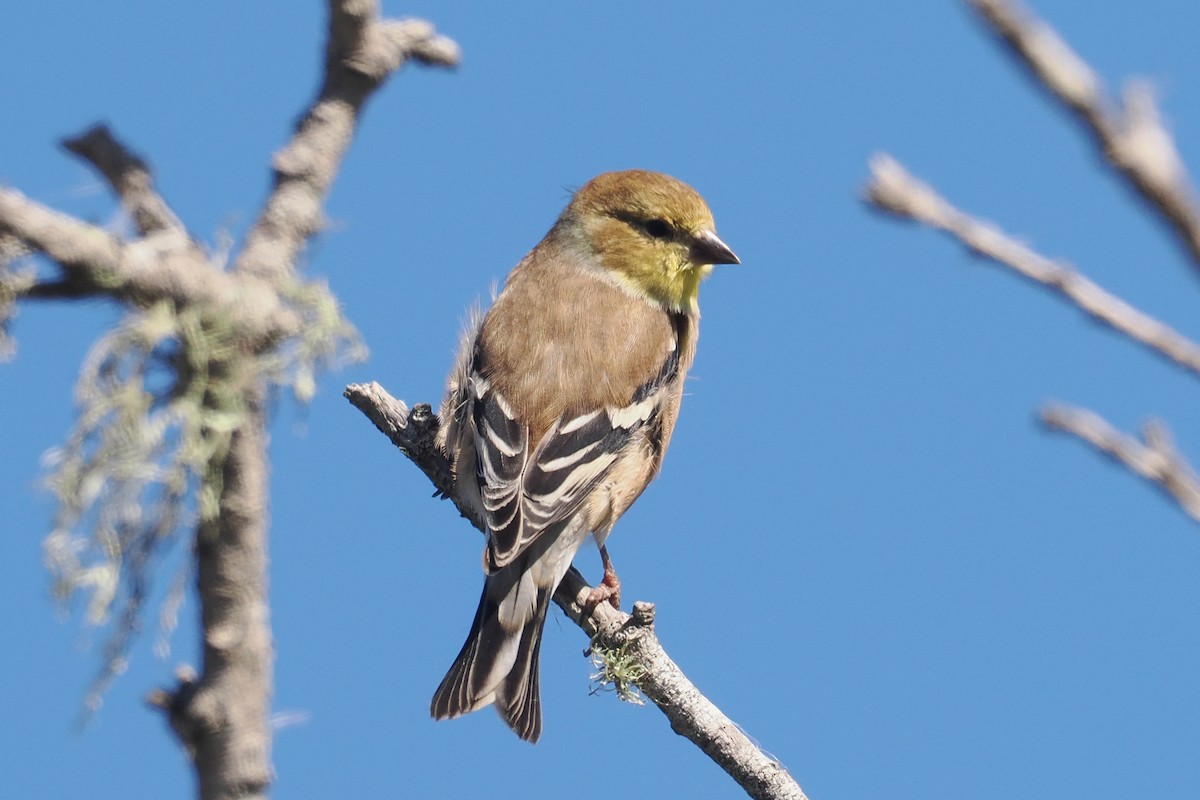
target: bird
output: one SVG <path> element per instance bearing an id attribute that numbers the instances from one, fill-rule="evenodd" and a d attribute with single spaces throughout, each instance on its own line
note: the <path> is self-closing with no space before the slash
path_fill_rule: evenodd
<path id="1" fill-rule="evenodd" d="M 605 576 L 587 599 L 588 607 L 606 601 L 619 608 L 620 585 L 605 544 L 614 525 L 658 473 L 677 420 L 686 375 L 693 361 L 699 331 L 698 288 L 717 264 L 740 264 L 734 252 L 717 235 L 713 216 L 702 196 L 688 184 L 656 171 L 630 170 L 600 174 L 577 191 L 544 238 L 513 269 L 489 311 L 468 321 L 442 404 L 436 442 L 451 462 L 455 500 L 486 529 L 483 591 L 468 638 L 430 702 L 434 719 L 455 718 L 492 704 L 517 736 L 534 744 L 543 732 L 538 670 L 540 644 L 551 597 L 589 534 L 598 544 Z"/>

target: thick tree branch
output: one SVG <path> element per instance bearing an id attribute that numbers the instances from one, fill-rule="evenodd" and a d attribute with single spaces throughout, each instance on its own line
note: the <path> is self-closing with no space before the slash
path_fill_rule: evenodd
<path id="1" fill-rule="evenodd" d="M 265 797 L 272 778 L 269 715 L 273 683 L 272 674 L 273 651 L 267 595 L 267 514 L 268 480 L 267 440 L 261 390 L 254 390 L 243 424 L 233 433 L 222 468 L 218 516 L 200 525 L 195 542 L 197 591 L 200 598 L 203 635 L 203 663 L 200 678 L 182 679 L 173 692 L 152 694 L 150 702 L 167 710 L 169 722 L 194 761 L 201 800 L 229 800 Z"/>
<path id="2" fill-rule="evenodd" d="M 42 300 L 72 300 L 98 296 L 98 291 L 93 284 L 70 278 L 65 279 L 33 282 L 14 294 L 17 299 Z"/>
<path id="3" fill-rule="evenodd" d="M 237 271 L 275 281 L 291 273 L 304 243 L 320 229 L 322 221 L 321 207 L 351 140 L 360 112 L 367 99 L 390 75 L 412 58 L 429 65 L 454 66 L 459 60 L 458 47 L 448 38 L 437 36 L 430 24 L 421 20 L 381 21 L 374 0 L 329 0 L 330 19 L 324 79 L 314 103 L 301 118 L 292 139 L 274 158 L 274 186 L 234 265 Z"/>
<path id="4" fill-rule="evenodd" d="M 161 231 L 171 230 L 183 233 L 182 224 L 154 188 L 152 175 L 146 164 L 117 140 L 105 125 L 99 124 L 78 135 L 62 140 L 64 148 L 91 164 L 105 177 L 134 221 L 138 230 L 143 236 Z"/>
<path id="5" fill-rule="evenodd" d="M 761 750 L 742 730 L 703 695 L 664 652 L 653 629 L 653 605 L 637 602 L 632 617 L 601 602 L 588 617 L 583 612 L 583 603 L 592 589 L 573 567 L 556 590 L 554 602 L 590 637 L 607 651 L 617 651 L 635 667 L 635 684 L 663 712 L 675 732 L 688 738 L 730 775 L 753 798 L 784 798 L 804 800 L 805 794 L 783 766 Z M 429 477 L 439 495 L 453 498 L 450 464 L 433 442 L 439 424 L 429 405 L 419 404 L 411 410 L 376 383 L 348 385 L 343 395 Z M 484 530 L 482 521 L 471 517 L 461 505 L 459 511 L 479 530 Z"/>
<path id="6" fill-rule="evenodd" d="M 1069 434 L 1090 445 L 1099 452 L 1110 457 L 1147 481 L 1157 486 L 1175 501 L 1193 519 L 1200 522 L 1200 478 L 1182 455 L 1176 450 L 1169 432 L 1164 423 L 1157 421 L 1148 422 L 1143 428 L 1141 441 L 1119 431 L 1097 414 L 1086 409 L 1059 404 L 1045 406 L 1041 413 L 1041 421 L 1050 430 Z"/>
<path id="7" fill-rule="evenodd" d="M 257 345 L 242 353 L 243 358 L 223 366 L 233 371 L 247 369 L 252 376 L 244 391 L 244 411 L 220 464 L 220 476 L 208 478 L 206 489 L 220 488 L 218 515 L 201 525 L 196 541 L 197 581 L 204 635 L 204 664 L 199 679 L 182 679 L 174 690 L 158 692 L 153 702 L 167 711 L 169 723 L 194 760 L 202 800 L 265 797 L 271 780 L 269 710 L 272 687 L 272 650 L 267 598 L 267 483 L 265 386 L 253 368 Z M 457 59 L 457 47 L 447 39 L 436 37 L 427 22 L 389 23 L 379 21 L 377 3 L 360 0 L 329 0 L 330 18 L 325 77 L 317 100 L 300 121 L 293 139 L 275 158 L 275 184 L 230 273 L 219 273 L 240 286 L 255 286 L 280 303 L 288 294 L 303 243 L 318 229 L 321 205 L 341 164 L 359 112 L 369 95 L 411 56 L 428 63 L 449 63 Z"/>
<path id="8" fill-rule="evenodd" d="M 915 178 L 890 156 L 877 154 L 871 161 L 872 179 L 865 189 L 866 199 L 878 209 L 931 227 L 947 234 L 975 253 L 1001 266 L 1006 267 L 1054 292 L 1100 322 L 1140 343 L 1155 353 L 1200 376 L 1200 346 L 1175 330 L 1106 291 L 1067 264 L 1048 259 L 1008 236 L 995 226 L 964 213 L 945 200 L 931 187 Z"/>
<path id="9" fill-rule="evenodd" d="M 1171 135 L 1161 123 L 1151 89 L 1143 83 L 1132 83 L 1126 88 L 1121 105 L 1114 103 L 1098 74 L 1050 27 L 1036 18 L 1014 0 L 967 0 L 970 6 L 1046 90 L 1074 114 L 1106 160 L 1175 231 L 1196 267 L 1200 269 L 1200 217 L 1193 185 Z"/>
<path id="10" fill-rule="evenodd" d="M 59 263 L 66 270 L 76 272 L 90 272 L 113 281 L 118 273 L 122 257 L 122 244 L 118 239 L 102 229 L 36 203 L 15 190 L 0 187 L 0 232 L 15 238 L 33 251 L 43 253 Z"/>
<path id="11" fill-rule="evenodd" d="M 65 147 L 94 166 L 110 183 L 140 234 L 130 242 L 0 187 L 0 256 L 5 263 L 32 251 L 56 262 L 62 274 L 43 277 L 36 270 L 0 272 L 0 335 L 14 300 L 106 296 L 146 314 L 135 314 L 103 344 L 73 457 L 100 476 L 129 451 L 141 459 L 127 474 L 170 474 L 157 484 L 132 480 L 97 501 L 65 476 L 59 486 L 68 526 L 79 524 L 89 503 L 117 502 L 135 506 L 145 493 L 183 493 L 192 478 L 201 485 L 193 505 L 201 520 L 195 538 L 196 577 L 203 641 L 201 673 L 183 670 L 175 687 L 154 692 L 149 702 L 165 711 L 169 724 L 193 761 L 201 800 L 227 800 L 266 797 L 272 778 L 269 714 L 273 683 L 267 580 L 267 385 L 285 383 L 289 367 L 307 375 L 350 334 L 328 292 L 295 279 L 301 247 L 318 226 L 321 205 L 339 168 L 364 102 L 387 77 L 409 60 L 448 66 L 458 61 L 458 47 L 424 22 L 381 22 L 375 1 L 331 0 L 325 77 L 317 100 L 300 121 L 295 137 L 275 158 L 275 185 L 231 272 L 196 244 L 155 189 L 149 168 L 101 125 L 63 142 Z M 174 413 L 166 422 L 140 406 L 121 405 L 122 389 L 139 403 L 154 392 L 141 383 L 145 365 L 168 338 L 173 342 L 174 395 L 158 399 Z M 145 578 L 119 553 L 105 565 L 118 580 L 136 584 Z M 179 508 L 164 510 L 162 534 L 132 543 L 149 547 L 173 533 Z M 169 424 L 178 426 L 179 452 L 162 447 Z M 67 529 L 51 535 L 78 544 Z M 148 437 L 128 432 L 144 421 Z M 139 445 L 113 454 L 128 439 Z M 68 571 L 79 559 L 62 561 Z"/>
<path id="12" fill-rule="evenodd" d="M 100 228 L 38 204 L 16 191 L 0 187 L 0 231 L 24 243 L 32 251 L 42 253 L 57 262 L 65 274 L 59 289 L 71 288 L 75 295 L 102 295 L 143 308 L 165 299 L 179 306 L 202 305 L 222 308 L 230 320 L 252 341 L 270 342 L 300 329 L 300 319 L 275 290 L 251 276 L 235 276 L 215 266 L 181 229 L 166 228 L 126 244 Z"/>

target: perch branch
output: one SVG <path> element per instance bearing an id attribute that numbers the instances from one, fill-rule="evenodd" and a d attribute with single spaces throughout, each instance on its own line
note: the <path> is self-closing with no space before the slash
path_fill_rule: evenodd
<path id="1" fill-rule="evenodd" d="M 453 477 L 449 461 L 434 443 L 440 422 L 428 404 L 418 404 L 410 410 L 404 402 L 392 396 L 377 382 L 367 384 L 354 384 L 347 387 L 343 395 L 363 413 L 416 465 L 424 472 L 434 486 L 439 496 L 452 498 Z M 483 531 L 483 521 L 468 513 L 467 507 L 455 500 L 456 505 L 464 517 L 470 519 L 477 529 Z"/>
<path id="2" fill-rule="evenodd" d="M 1086 409 L 1059 404 L 1045 406 L 1041 413 L 1041 422 L 1050 430 L 1069 434 L 1088 444 L 1101 453 L 1108 456 L 1148 482 L 1157 486 L 1177 503 L 1193 519 L 1200 522 L 1200 478 L 1186 460 L 1178 452 L 1164 423 L 1150 420 L 1143 428 L 1141 440 L 1120 432 L 1099 415 Z"/>
<path id="3" fill-rule="evenodd" d="M 1012 0 L 966 0 L 983 21 L 1046 90 L 1072 112 L 1092 138 L 1103 157 L 1174 230 L 1196 267 L 1200 270 L 1200 216 L 1191 180 L 1170 133 L 1161 122 L 1152 90 L 1145 82 L 1130 82 L 1119 105 L 1113 101 L 1099 76 L 1053 29 Z"/>
<path id="4" fill-rule="evenodd" d="M 592 589 L 573 567 L 556 590 L 554 602 L 593 640 L 609 650 L 620 650 L 637 665 L 637 687 L 663 712 L 675 732 L 688 738 L 732 777 L 753 798 L 783 798 L 802 800 L 806 797 L 796 782 L 782 765 L 763 751 L 699 691 L 664 651 L 653 629 L 653 605 L 638 602 L 632 617 L 601 602 L 588 617 L 583 612 L 583 604 Z M 403 402 L 393 397 L 377 383 L 348 385 L 343 395 L 429 477 L 439 495 L 454 499 L 450 464 L 434 443 L 439 421 L 428 405 L 422 404 L 409 409 Z M 460 505 L 458 510 L 482 531 L 483 521 L 473 517 Z"/>
<path id="5" fill-rule="evenodd" d="M 878 209 L 926 225 L 949 235 L 974 253 L 1046 287 L 1101 323 L 1131 338 L 1149 350 L 1200 376 L 1200 346 L 1173 329 L 1108 292 L 1067 264 L 1046 258 L 1008 236 L 994 225 L 977 219 L 951 205 L 931 187 L 915 178 L 890 156 L 881 153 L 871 159 L 872 178 L 865 190 L 867 201 Z"/>

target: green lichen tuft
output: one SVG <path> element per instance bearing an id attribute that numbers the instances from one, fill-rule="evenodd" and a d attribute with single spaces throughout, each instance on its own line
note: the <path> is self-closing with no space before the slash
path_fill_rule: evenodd
<path id="1" fill-rule="evenodd" d="M 636 661 L 628 651 L 628 644 L 612 650 L 597 643 L 593 642 L 591 650 L 591 660 L 596 670 L 590 677 L 590 693 L 594 694 L 604 691 L 615 691 L 620 700 L 643 706 L 647 700 L 638 688 L 638 684 L 645 675 L 645 668 Z"/>

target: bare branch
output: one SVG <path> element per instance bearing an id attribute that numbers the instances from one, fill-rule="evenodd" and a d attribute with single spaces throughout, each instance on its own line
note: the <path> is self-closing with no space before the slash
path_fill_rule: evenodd
<path id="1" fill-rule="evenodd" d="M 392 396 L 377 381 L 366 384 L 350 384 L 344 391 L 344 396 L 373 422 L 378 430 L 386 435 L 429 479 L 436 489 L 436 496 L 450 498 L 464 517 L 470 519 L 477 529 L 484 531 L 484 521 L 471 514 L 469 508 L 455 500 L 452 492 L 453 476 L 449 460 L 436 446 L 434 442 L 440 423 L 429 404 L 418 404 L 410 410 L 404 402 Z"/>
<path id="2" fill-rule="evenodd" d="M 182 224 L 154 188 L 152 175 L 144 161 L 130 151 L 114 137 L 107 127 L 101 124 L 93 127 L 78 136 L 64 139 L 62 143 L 65 148 L 94 166 L 107 180 L 134 221 L 140 233 L 144 235 L 166 230 L 183 231 Z"/>
<path id="3" fill-rule="evenodd" d="M 1041 85 L 1073 113 L 1093 139 L 1104 158 L 1175 231 L 1195 265 L 1200 269 L 1200 216 L 1193 185 L 1169 131 L 1162 125 L 1151 89 L 1144 83 L 1130 83 L 1119 106 L 1111 100 L 1101 79 L 1052 29 L 1013 0 L 966 0 Z"/>
<path id="4" fill-rule="evenodd" d="M 871 159 L 872 179 L 865 188 L 866 199 L 878 209 L 921 223 L 948 234 L 974 253 L 1046 287 L 1100 322 L 1142 344 L 1153 352 L 1200 376 L 1200 346 L 1170 327 L 1112 295 L 1067 264 L 1046 258 L 1010 237 L 994 225 L 977 219 L 954 207 L 931 187 L 909 174 L 902 165 L 886 154 L 878 154 Z"/>
<path id="5" fill-rule="evenodd" d="M 175 670 L 176 684 L 171 690 L 159 689 L 151 691 L 145 698 L 145 703 L 149 706 L 165 713 L 169 724 L 191 761 L 195 759 L 197 741 L 202 736 L 201 732 L 195 729 L 195 720 L 187 713 L 194 698 L 198 682 L 198 676 L 190 666 L 182 665 Z"/>
<path id="6" fill-rule="evenodd" d="M 9 336 L 8 328 L 16 312 L 16 302 L 28 296 L 32 289 L 37 287 L 38 283 L 36 269 L 11 269 L 0 252 L 0 362 L 8 361 L 16 351 L 15 341 Z M 5 240 L 0 236 L 0 251 L 4 248 Z"/>
<path id="7" fill-rule="evenodd" d="M 181 230 L 166 229 L 126 244 L 100 228 L 38 204 L 16 191 L 0 187 L 0 234 L 7 234 L 57 262 L 66 274 L 56 291 L 109 296 L 143 308 L 164 299 L 180 305 L 196 304 L 222 308 L 251 340 L 270 341 L 300 329 L 298 316 L 275 291 L 251 276 L 234 276 L 208 261 L 204 254 Z"/>
<path id="8" fill-rule="evenodd" d="M 1074 436 L 1126 467 L 1135 474 L 1156 485 L 1178 503 L 1183 511 L 1200 523 L 1200 479 L 1187 461 L 1177 452 L 1165 423 L 1150 420 L 1143 428 L 1143 440 L 1122 433 L 1097 414 L 1087 409 L 1059 404 L 1044 406 L 1040 419 L 1049 430 L 1063 432 Z"/>
<path id="9" fill-rule="evenodd" d="M 168 721 L 195 762 L 201 800 L 237 800 L 265 797 L 272 778 L 269 716 L 272 691 L 273 654 L 267 588 L 267 499 L 268 467 L 262 390 L 249 391 L 247 418 L 231 436 L 228 453 L 221 464 L 219 514 L 200 525 L 196 538 L 197 590 L 200 596 L 203 635 L 203 667 L 199 679 L 181 679 L 175 690 L 155 692 L 148 701 L 168 712 Z"/>
<path id="10" fill-rule="evenodd" d="M 98 274 L 116 275 L 121 259 L 121 241 L 99 227 L 85 223 L 65 214 L 54 211 L 31 200 L 15 190 L 0 187 L 0 232 L 14 237 L 34 251 L 44 253 L 69 270 L 84 270 Z"/>
<path id="11" fill-rule="evenodd" d="M 91 586 L 96 622 L 104 620 L 122 586 L 128 596 L 108 647 L 98 687 L 115 674 L 141 618 L 151 555 L 194 515 L 199 520 L 195 538 L 195 575 L 201 615 L 203 662 L 200 674 L 181 672 L 177 685 L 151 695 L 194 762 L 201 800 L 265 798 L 272 779 L 270 709 L 273 658 L 267 589 L 267 399 L 273 386 L 289 385 L 300 398 L 311 396 L 315 372 L 332 361 L 360 352 L 358 337 L 324 284 L 295 279 L 296 264 L 303 242 L 318 229 L 321 203 L 340 166 L 362 106 L 388 76 L 409 60 L 446 67 L 458 62 L 458 47 L 422 21 L 383 22 L 374 0 L 329 0 L 330 24 L 324 83 L 290 143 L 275 159 L 275 185 L 231 272 L 194 242 L 157 192 L 147 165 L 100 125 L 64 142 L 65 147 L 94 166 L 110 183 L 142 235 L 129 242 L 0 186 L 0 356 L 7 347 L 6 326 L 18 299 L 69 299 L 94 295 L 113 298 L 129 309 L 124 323 L 98 343 L 80 379 L 80 420 L 66 447 L 56 452 L 50 482 L 60 500 L 56 528 L 46 540 L 48 562 L 61 573 L 64 593 Z M 43 254 L 58 265 L 60 275 L 42 276 L 36 266 L 20 272 L 7 264 L 29 253 Z M 416 431 L 421 416 L 406 413 L 404 420 Z"/>
<path id="12" fill-rule="evenodd" d="M 421 20 L 410 19 L 393 21 L 385 20 L 379 30 L 387 44 L 387 52 L 394 54 L 396 61 L 395 66 L 388 66 L 389 71 L 396 71 L 402 64 L 405 59 L 412 59 L 424 65 L 451 68 L 456 67 L 461 59 L 461 52 L 458 46 L 452 39 L 436 34 L 432 26 Z"/>
<path id="13" fill-rule="evenodd" d="M 602 602 L 586 617 L 582 607 L 592 589 L 576 569 L 571 568 L 557 589 L 553 600 L 597 644 L 616 652 L 636 667 L 634 683 L 666 716 L 675 732 L 688 738 L 730 775 L 752 798 L 802 800 L 806 796 L 784 766 L 763 751 L 695 687 L 664 651 L 654 631 L 654 607 L 647 603 L 635 603 L 632 617 Z M 431 479 L 439 495 L 453 498 L 453 486 L 448 461 L 433 443 L 439 420 L 426 403 L 411 409 L 374 383 L 349 385 L 343 394 L 378 427 L 391 441 Z M 483 521 L 472 517 L 460 506 L 460 512 L 482 531 Z"/>
<path id="14" fill-rule="evenodd" d="M 98 292 L 94 284 L 71 278 L 66 278 L 61 280 L 41 281 L 33 283 L 17 295 L 19 299 L 42 300 L 70 300 L 96 296 Z"/>
<path id="15" fill-rule="evenodd" d="M 370 0 L 330 0 L 330 35 L 327 45 L 324 81 L 312 106 L 302 117 L 290 142 L 274 158 L 274 186 L 234 266 L 237 271 L 275 280 L 292 272 L 304 243 L 321 228 L 322 204 L 347 150 L 364 103 L 386 78 L 412 58 L 426 64 L 452 66 L 458 62 L 458 48 L 451 40 L 436 35 L 431 24 L 418 20 L 386 22 L 379 20 L 377 4 Z"/>

